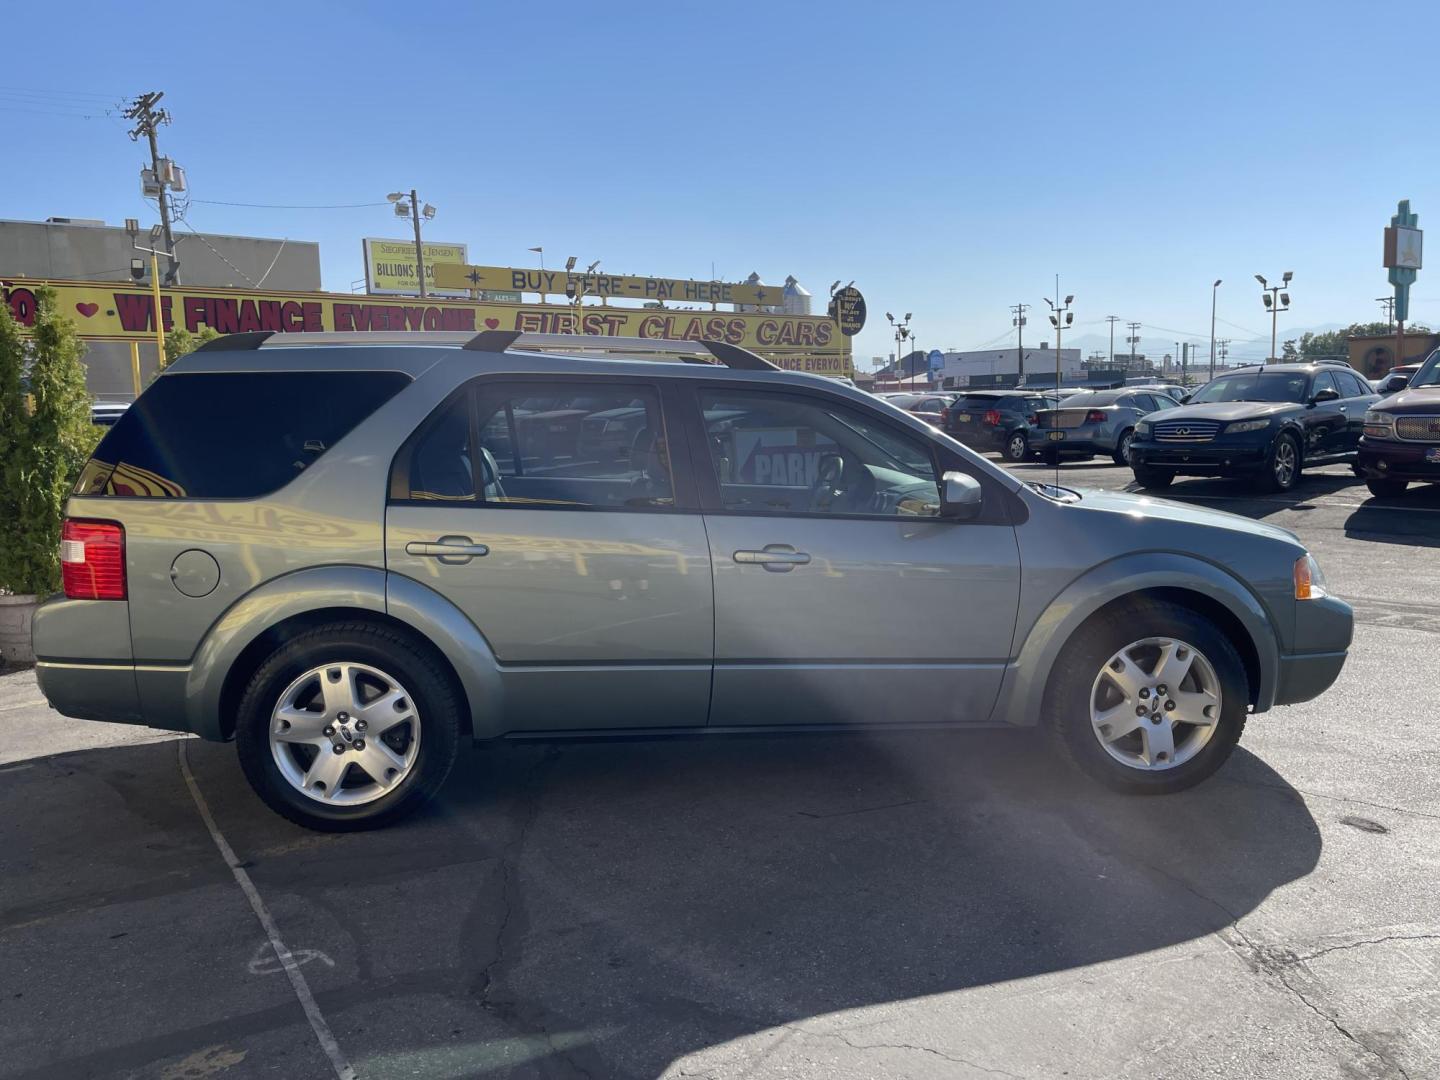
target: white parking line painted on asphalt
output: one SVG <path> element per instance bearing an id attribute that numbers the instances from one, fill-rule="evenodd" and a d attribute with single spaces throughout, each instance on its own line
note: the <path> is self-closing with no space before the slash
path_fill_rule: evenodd
<path id="1" fill-rule="evenodd" d="M 47 701 L 43 697 L 0 706 L 0 713 L 39 706 L 47 705 Z"/>
<path id="2" fill-rule="evenodd" d="M 314 999 L 299 965 L 280 937 L 277 926 L 249 876 L 219 829 L 189 767 L 186 749 L 187 739 L 177 743 L 180 770 L 204 823 L 223 859 L 227 864 L 269 939 L 275 955 L 279 959 L 323 1051 L 329 1060 L 339 1080 L 356 1080 L 355 1070 L 348 1062 Z"/>

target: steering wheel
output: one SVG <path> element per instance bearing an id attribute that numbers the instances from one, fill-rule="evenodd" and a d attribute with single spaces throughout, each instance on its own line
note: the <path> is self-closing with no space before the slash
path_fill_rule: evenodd
<path id="1" fill-rule="evenodd" d="M 846 512 L 865 505 L 865 501 L 874 494 L 874 480 L 868 469 L 858 462 L 853 462 L 838 453 L 826 453 L 819 459 L 816 478 L 811 488 L 810 499 L 812 511 Z"/>

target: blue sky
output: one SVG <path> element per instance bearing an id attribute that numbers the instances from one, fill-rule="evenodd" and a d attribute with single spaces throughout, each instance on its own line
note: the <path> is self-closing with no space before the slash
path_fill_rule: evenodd
<path id="1" fill-rule="evenodd" d="M 1208 337 L 1210 282 L 1221 277 L 1219 336 L 1243 340 L 1270 330 L 1252 274 L 1294 270 L 1292 328 L 1379 318 L 1381 232 L 1399 197 L 1410 197 L 1424 227 L 1440 207 L 1440 145 L 1429 137 L 1438 94 L 1420 49 L 1440 32 L 1440 8 L 1408 4 L 1397 15 L 1356 4 L 894 4 L 316 5 L 297 1 L 281 5 L 32 4 L 8 21 L 0 110 L 7 132 L 1 218 L 155 216 L 137 192 L 141 154 L 104 103 L 159 88 L 175 119 L 161 146 L 189 171 L 189 221 L 196 229 L 319 240 L 326 288 L 344 291 L 361 275 L 360 238 L 403 235 L 385 205 L 342 210 L 251 209 L 206 203 L 342 204 L 381 201 L 387 191 L 414 186 L 440 210 L 427 235 L 468 244 L 473 261 L 526 266 L 529 246 L 544 245 L 550 266 L 570 253 L 619 273 L 739 280 L 754 270 L 773 283 L 793 273 L 822 300 L 832 279 L 854 280 L 866 295 L 872 321 L 856 341 L 857 364 L 891 346 L 883 312 L 911 312 L 923 348 L 1009 344 L 1010 303 L 1031 303 L 1030 340 L 1037 340 L 1055 273 L 1075 300 L 1077 339 L 1100 341 L 1108 313 L 1145 323 L 1146 349 Z M 1415 286 L 1412 317 L 1440 324 L 1440 265 Z"/>

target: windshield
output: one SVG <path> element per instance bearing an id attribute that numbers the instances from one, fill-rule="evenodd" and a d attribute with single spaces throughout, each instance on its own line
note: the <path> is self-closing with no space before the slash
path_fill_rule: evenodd
<path id="1" fill-rule="evenodd" d="M 1424 386 L 1440 386 L 1440 351 L 1436 351 L 1420 368 L 1411 378 L 1408 384 L 1409 388 Z"/>
<path id="2" fill-rule="evenodd" d="M 1189 403 L 1248 401 L 1301 403 L 1305 400 L 1308 377 L 1304 372 L 1249 372 L 1221 376 L 1205 385 L 1192 396 Z"/>

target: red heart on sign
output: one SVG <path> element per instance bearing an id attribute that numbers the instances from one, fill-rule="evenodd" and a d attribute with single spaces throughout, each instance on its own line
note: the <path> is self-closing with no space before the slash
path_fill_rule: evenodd
<path id="1" fill-rule="evenodd" d="M 93 316 L 98 312 L 99 308 L 98 304 L 88 303 L 77 303 L 75 306 L 77 311 L 84 317 L 89 318 Z"/>
<path id="2" fill-rule="evenodd" d="M 499 320 L 496 318 L 486 318 L 484 321 L 485 326 L 489 329 L 497 329 L 500 324 Z"/>

